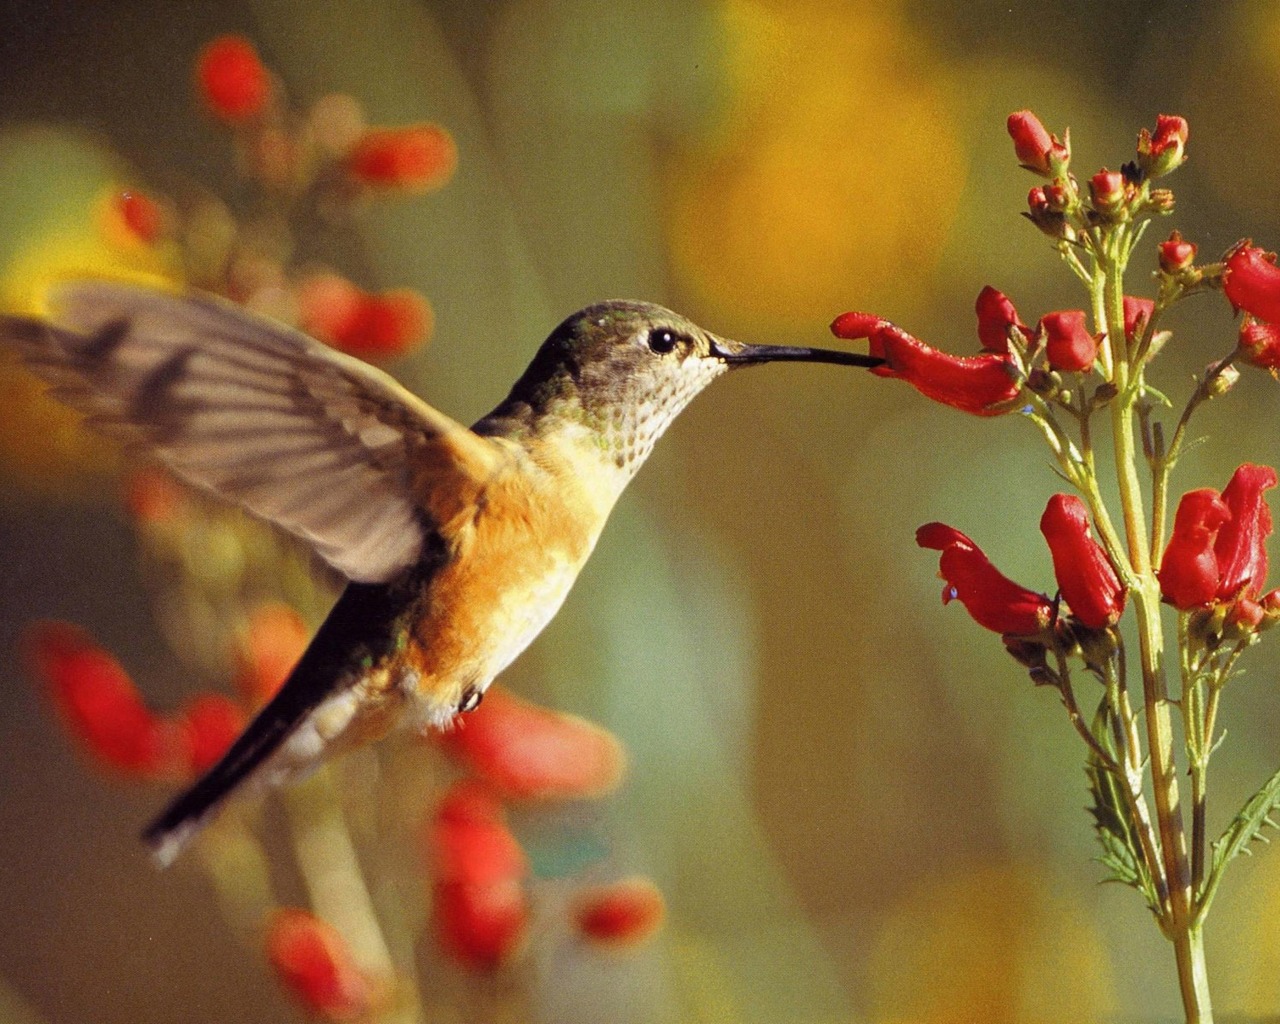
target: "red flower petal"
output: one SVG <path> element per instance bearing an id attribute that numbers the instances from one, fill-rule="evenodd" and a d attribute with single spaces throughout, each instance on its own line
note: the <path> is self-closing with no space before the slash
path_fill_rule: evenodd
<path id="1" fill-rule="evenodd" d="M 580 893 L 575 897 L 572 919 L 578 933 L 591 942 L 611 947 L 630 947 L 646 941 L 660 928 L 665 916 L 665 902 L 658 887 L 650 879 L 635 877 L 591 888 Z"/>
<path id="2" fill-rule="evenodd" d="M 450 178 L 457 165 L 456 145 L 450 133 L 438 125 L 424 123 L 405 127 L 368 130 L 355 144 L 346 158 L 346 171 L 351 178 L 365 185 L 419 191 L 440 187 Z"/>
<path id="3" fill-rule="evenodd" d="M 957 598 L 980 625 L 1002 634 L 1031 635 L 1043 631 L 1051 621 L 1053 605 L 1046 596 L 1031 591 L 1013 582 L 999 572 L 970 538 L 954 528 L 941 523 L 930 523 L 918 528 L 916 542 L 922 547 L 941 551 L 940 574 L 948 583 L 943 592 L 944 603 Z"/>
<path id="4" fill-rule="evenodd" d="M 1087 511 L 1082 501 L 1076 496 L 1057 494 L 1050 498 L 1039 525 L 1051 551 L 1055 574 L 1062 596 L 1076 618 L 1091 628 L 1100 629 L 1114 624 L 1123 612 L 1127 594 L 1105 552 L 1092 535 Z"/>
<path id="5" fill-rule="evenodd" d="M 251 42 L 241 35 L 223 35 L 207 44 L 197 58 L 195 71 L 197 90 L 209 110 L 216 116 L 228 122 L 241 122 L 259 115 L 266 106 L 271 90 L 270 77 Z"/>
<path id="6" fill-rule="evenodd" d="M 967 357 L 951 355 L 934 348 L 890 325 L 877 330 L 870 351 L 887 359 L 887 366 L 873 371 L 903 379 L 927 397 L 956 409 L 980 416 L 998 415 L 1011 411 L 1009 405 L 1020 393 L 1020 384 L 1014 374 L 1014 364 L 1009 356 L 990 353 Z"/>
<path id="7" fill-rule="evenodd" d="M 1243 242 L 1226 258 L 1223 276 L 1223 291 L 1235 308 L 1243 310 L 1264 321 L 1280 323 L 1280 267 L 1275 266 L 1274 255 Z"/>
<path id="8" fill-rule="evenodd" d="M 1217 592 L 1218 600 L 1229 600 L 1241 595 L 1251 599 L 1259 598 L 1265 583 L 1268 569 L 1266 540 L 1272 531 L 1272 518 L 1262 492 L 1275 486 L 1277 482 L 1276 471 L 1270 467 L 1245 463 L 1237 469 L 1222 494 L 1222 500 L 1230 512 L 1230 518 L 1219 531 L 1214 547 L 1220 574 Z"/>
<path id="9" fill-rule="evenodd" d="M 625 754 L 618 740 L 602 728 L 577 717 L 543 709 L 518 698 L 499 687 L 491 687 L 479 708 L 460 718 L 455 727 L 437 736 L 444 749 L 506 797 L 519 800 L 596 797 L 617 787 L 625 769 Z"/>
<path id="10" fill-rule="evenodd" d="M 1026 335 L 1027 329 L 1020 319 L 1012 301 L 1001 292 L 990 286 L 985 286 L 979 294 L 975 302 L 975 311 L 978 322 L 978 334 L 983 350 L 1004 354 L 1009 353 L 1009 332 L 1011 327 L 1015 327 Z"/>
<path id="11" fill-rule="evenodd" d="M 1214 547 L 1221 528 L 1231 517 L 1231 512 L 1216 490 L 1206 488 L 1185 493 L 1179 502 L 1170 539 L 1163 556 L 1158 575 L 1163 597 L 1179 610 L 1189 610 L 1213 601 L 1217 593 L 1220 574 Z"/>
<path id="12" fill-rule="evenodd" d="M 156 716 L 146 707 L 133 683 L 117 660 L 95 644 L 86 632 L 65 622 L 37 622 L 28 633 L 28 656 L 37 675 L 43 680 L 68 732 L 78 743 L 103 765 L 136 779 L 169 778 L 180 769 L 181 743 L 176 728 Z"/>
<path id="13" fill-rule="evenodd" d="M 309 1013 L 334 1021 L 350 1021 L 367 1015 L 377 1001 L 378 987 L 356 965 L 346 941 L 331 925 L 305 910 L 287 907 L 275 913 L 269 922 L 265 941 L 267 958 L 285 989 Z"/>
<path id="14" fill-rule="evenodd" d="M 1097 356 L 1097 342 L 1086 328 L 1086 314 L 1080 310 L 1048 312 L 1039 322 L 1039 329 L 1045 333 L 1046 355 L 1051 368 L 1061 372 L 1083 372 L 1091 369 Z"/>
<path id="15" fill-rule="evenodd" d="M 494 795 L 475 783 L 462 782 L 451 789 L 429 820 L 425 837 L 431 872 L 438 881 L 477 885 L 489 885 L 522 880 L 528 873 L 527 858 L 515 837 L 508 828 L 500 805 Z"/>
<path id="16" fill-rule="evenodd" d="M 436 932 L 444 950 L 465 965 L 478 970 L 494 970 L 510 960 L 522 945 L 529 918 L 528 897 L 520 883 L 514 881 L 485 885 L 477 885 L 458 882 L 438 882 L 433 889 L 433 913 Z"/>
<path id="17" fill-rule="evenodd" d="M 1246 319 L 1239 328 L 1238 345 L 1242 361 L 1265 369 L 1274 370 L 1280 368 L 1280 325 Z"/>

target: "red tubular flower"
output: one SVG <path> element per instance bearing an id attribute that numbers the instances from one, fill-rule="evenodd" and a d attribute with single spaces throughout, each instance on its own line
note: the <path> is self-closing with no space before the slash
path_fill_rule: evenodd
<path id="1" fill-rule="evenodd" d="M 636 877 L 590 888 L 576 895 L 571 913 L 572 922 L 580 936 L 597 945 L 616 948 L 631 947 L 646 941 L 660 928 L 665 916 L 665 905 L 661 892 L 650 879 Z"/>
<path id="2" fill-rule="evenodd" d="M 1179 502 L 1170 539 L 1163 556 L 1158 575 L 1162 596 L 1176 608 L 1183 611 L 1210 603 L 1216 597 L 1220 577 L 1218 562 L 1214 549 L 1221 528 L 1233 515 L 1216 490 L 1205 488 L 1185 493 Z"/>
<path id="3" fill-rule="evenodd" d="M 177 720 L 185 735 L 189 775 L 194 777 L 202 774 L 214 765 L 226 752 L 245 727 L 247 720 L 244 710 L 232 700 L 220 694 L 204 694 L 194 699 Z"/>
<path id="4" fill-rule="evenodd" d="M 1004 354 L 1009 352 L 1009 330 L 1016 327 L 1026 338 L 1030 333 L 1020 319 L 1013 303 L 1001 292 L 990 286 L 985 286 L 979 294 L 975 302 L 975 311 L 978 322 L 978 336 L 984 350 Z"/>
<path id="5" fill-rule="evenodd" d="M 68 732 L 101 764 L 132 778 L 151 779 L 171 777 L 180 771 L 181 740 L 173 726 L 152 713 L 145 705 L 133 683 L 117 660 L 95 644 L 86 632 L 65 622 L 35 623 L 28 635 L 28 655 L 36 674 L 43 680 Z"/>
<path id="6" fill-rule="evenodd" d="M 448 182 L 458 163 L 456 145 L 451 134 L 439 125 L 424 123 L 398 128 L 372 129 L 364 133 L 348 153 L 345 163 L 347 174 L 362 185 L 418 192 L 437 188 Z"/>
<path id="7" fill-rule="evenodd" d="M 1160 269 L 1167 274 L 1175 274 L 1192 266 L 1197 253 L 1197 246 L 1193 243 L 1184 240 L 1179 231 L 1174 230 L 1166 241 L 1158 245 Z"/>
<path id="8" fill-rule="evenodd" d="M 434 886 L 432 899 L 435 928 L 442 947 L 459 962 L 476 970 L 491 971 L 511 960 L 523 943 L 529 920 L 529 908 L 527 895 L 520 883 L 512 881 L 483 886 L 441 881 Z"/>
<path id="9" fill-rule="evenodd" d="M 1039 329 L 1045 333 L 1047 358 L 1051 368 L 1061 372 L 1079 372 L 1091 369 L 1097 356 L 1097 342 L 1087 329 L 1085 312 L 1078 310 L 1050 312 L 1039 321 Z"/>
<path id="10" fill-rule="evenodd" d="M 1015 152 L 1022 167 L 1047 177 L 1052 177 L 1065 167 L 1069 154 L 1065 146 L 1047 132 L 1042 123 L 1031 111 L 1025 110 L 1010 114 L 1007 120 L 1007 130 L 1014 143 Z"/>
<path id="11" fill-rule="evenodd" d="M 999 415 L 1011 410 L 1009 404 L 1018 396 L 1020 389 L 1012 359 L 1008 354 L 985 353 L 971 357 L 954 356 L 936 349 L 909 335 L 888 321 L 863 313 L 850 312 L 841 315 L 830 326 L 836 336 L 847 339 L 868 338 L 870 354 L 886 359 L 886 364 L 870 371 L 878 375 L 903 379 L 932 400 L 975 415 Z"/>
<path id="12" fill-rule="evenodd" d="M 245 122 L 261 114 L 267 105 L 271 89 L 270 76 L 250 41 L 239 35 L 225 35 L 214 39 L 203 48 L 196 61 L 195 74 L 197 89 L 203 101 L 212 114 L 229 123 Z"/>
<path id="13" fill-rule="evenodd" d="M 617 787 L 625 770 L 626 758 L 620 742 L 606 730 L 579 718 L 542 709 L 495 686 L 488 691 L 481 706 L 459 720 L 455 728 L 436 734 L 441 746 L 504 797 L 515 799 L 554 799 L 598 797 Z"/>
<path id="14" fill-rule="evenodd" d="M 1216 597 L 1223 602 L 1242 596 L 1255 601 L 1261 594 L 1268 570 L 1266 539 L 1272 531 L 1272 518 L 1262 492 L 1275 486 L 1277 482 L 1276 471 L 1270 467 L 1246 463 L 1236 470 L 1221 496 L 1231 518 L 1220 528 L 1214 547 L 1219 569 L 1219 578 Z"/>
<path id="15" fill-rule="evenodd" d="M 940 551 L 940 575 L 947 583 L 943 590 L 944 604 L 958 598 L 978 624 L 998 633 L 1012 635 L 1032 635 L 1043 631 L 1051 623 L 1053 604 L 1045 595 L 1033 592 L 1013 582 L 999 572 L 971 539 L 953 527 L 935 521 L 917 529 L 916 539 L 919 546 Z"/>
<path id="16" fill-rule="evenodd" d="M 308 1013 L 332 1021 L 353 1021 L 367 1015 L 377 1002 L 378 987 L 355 963 L 347 943 L 331 925 L 307 911 L 296 908 L 285 908 L 275 913 L 269 921 L 265 942 L 267 958 L 285 989 Z"/>
<path id="17" fill-rule="evenodd" d="M 1280 322 L 1280 267 L 1275 266 L 1275 254 L 1253 246 L 1246 241 L 1238 244 L 1225 260 L 1223 276 L 1223 291 L 1236 310 L 1243 310 L 1262 320 L 1269 322 Z"/>
<path id="18" fill-rule="evenodd" d="M 1154 300 L 1129 296 L 1123 296 L 1123 310 L 1126 338 L 1130 343 L 1134 340 L 1150 321 L 1154 310 Z"/>
<path id="19" fill-rule="evenodd" d="M 1127 594 L 1105 552 L 1092 535 L 1087 510 L 1079 497 L 1062 494 L 1051 496 L 1039 525 L 1051 552 L 1055 574 L 1062 596 L 1076 618 L 1091 628 L 1100 629 L 1113 625 L 1123 613 Z"/>
<path id="20" fill-rule="evenodd" d="M 1261 368 L 1272 370 L 1280 369 L 1280 324 L 1263 323 L 1246 319 L 1240 327 L 1238 339 L 1238 349 L 1242 361 Z"/>

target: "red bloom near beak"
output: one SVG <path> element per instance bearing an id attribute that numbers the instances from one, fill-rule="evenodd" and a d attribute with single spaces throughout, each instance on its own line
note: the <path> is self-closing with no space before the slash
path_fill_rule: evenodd
<path id="1" fill-rule="evenodd" d="M 1001 574 L 972 540 L 958 530 L 945 524 L 935 522 L 921 526 L 916 533 L 917 543 L 922 547 L 940 551 L 940 575 L 948 582 L 942 593 L 944 604 L 958 598 L 978 624 L 998 633 L 1009 635 L 1034 635 L 1047 628 L 1052 618 L 1053 604 L 1045 595 L 1030 591 Z"/>
<path id="2" fill-rule="evenodd" d="M 890 322 L 866 313 L 849 312 L 841 315 L 831 325 L 832 334 L 845 339 L 868 338 L 870 355 L 886 359 L 886 364 L 870 371 L 878 375 L 905 380 L 927 397 L 956 409 L 980 416 L 999 415 L 1012 410 L 1008 406 L 1019 394 L 1021 386 L 1015 375 L 1014 363 L 1005 350 L 999 354 L 991 352 L 965 357 L 942 352 L 913 337 Z"/>
<path id="3" fill-rule="evenodd" d="M 1087 626 L 1098 629 L 1113 625 L 1123 613 L 1127 594 L 1105 552 L 1092 535 L 1087 510 L 1078 497 L 1058 493 L 1049 500 L 1039 526 L 1051 551 L 1055 574 L 1061 592 L 1073 615 Z"/>

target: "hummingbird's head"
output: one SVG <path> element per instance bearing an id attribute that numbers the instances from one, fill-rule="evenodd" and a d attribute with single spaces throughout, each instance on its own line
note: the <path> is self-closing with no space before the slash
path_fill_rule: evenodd
<path id="1" fill-rule="evenodd" d="M 544 429 L 561 429 L 567 422 L 584 426 L 619 469 L 630 475 L 650 452 L 655 442 L 688 403 L 714 379 L 732 368 L 783 360 L 821 362 L 868 367 L 883 361 L 860 354 L 799 347 L 747 345 L 719 337 L 666 308 L 645 302 L 615 300 L 591 305 L 566 318 L 550 335 L 495 416 L 525 407 Z"/>

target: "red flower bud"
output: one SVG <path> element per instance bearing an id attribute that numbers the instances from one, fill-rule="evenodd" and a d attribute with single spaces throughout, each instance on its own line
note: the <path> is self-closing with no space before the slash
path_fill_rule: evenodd
<path id="1" fill-rule="evenodd" d="M 1020 319 L 1013 303 L 1001 292 L 990 286 L 985 286 L 979 294 L 974 305 L 978 323 L 978 336 L 984 350 L 1004 354 L 1010 352 L 1009 333 L 1011 328 L 1015 328 L 1026 337 L 1031 334 Z"/>
<path id="2" fill-rule="evenodd" d="M 205 694 L 194 699 L 179 718 L 178 722 L 185 735 L 189 775 L 194 777 L 202 774 L 220 760 L 247 724 L 246 714 L 238 704 L 221 694 Z"/>
<path id="3" fill-rule="evenodd" d="M 1113 625 L 1123 613 L 1127 594 L 1105 552 L 1092 535 L 1087 511 L 1082 501 L 1076 496 L 1057 494 L 1050 498 L 1040 523 L 1040 528 L 1050 548 L 1056 577 L 1062 596 L 1076 618 L 1091 628 L 1099 629 Z"/>
<path id="4" fill-rule="evenodd" d="M 1280 369 L 1280 324 L 1265 323 L 1246 319 L 1240 326 L 1238 340 L 1238 348 L 1241 360 L 1252 365 L 1271 370 Z"/>
<path id="5" fill-rule="evenodd" d="M 441 746 L 502 795 L 514 799 L 556 799 L 598 797 L 617 787 L 625 769 L 625 754 L 618 740 L 609 732 L 583 719 L 539 708 L 496 686 L 489 690 L 481 706 L 458 721 L 453 729 L 435 733 Z"/>
<path id="6" fill-rule="evenodd" d="M 1038 330 L 1044 331 L 1047 358 L 1051 368 L 1061 372 L 1082 372 L 1091 369 L 1097 354 L 1097 342 L 1087 329 L 1085 312 L 1078 310 L 1050 312 L 1040 319 Z"/>
<path id="7" fill-rule="evenodd" d="M 1154 300 L 1129 296 L 1123 296 L 1123 310 L 1126 341 L 1133 342 L 1145 328 L 1150 321 L 1154 310 Z"/>
<path id="8" fill-rule="evenodd" d="M 1148 177 L 1154 178 L 1169 173 L 1186 161 L 1185 148 L 1189 134 L 1188 122 L 1180 116 L 1158 115 L 1156 131 L 1154 135 L 1144 128 L 1139 135 L 1137 148 L 1140 162 Z"/>
<path id="9" fill-rule="evenodd" d="M 294 908 L 287 908 L 276 912 L 269 922 L 265 941 L 267 958 L 285 989 L 310 1014 L 333 1021 L 352 1021 L 366 1016 L 378 1001 L 378 987 L 357 967 L 347 943 L 331 925 L 305 910 Z"/>
<path id="10" fill-rule="evenodd" d="M 1015 151 L 1021 165 L 1025 168 L 1046 177 L 1052 177 L 1064 170 L 1069 157 L 1069 150 L 1053 136 L 1048 133 L 1039 119 L 1032 112 L 1025 110 L 1010 114 L 1007 120 L 1007 129 L 1014 143 Z"/>
<path id="11" fill-rule="evenodd" d="M 1275 255 L 1253 246 L 1246 241 L 1237 245 L 1225 260 L 1223 275 L 1223 291 L 1234 307 L 1267 322 L 1280 322 L 1280 267 L 1275 266 Z"/>
<path id="12" fill-rule="evenodd" d="M 1160 269 L 1167 274 L 1175 274 L 1188 268 L 1193 265 L 1197 251 L 1197 246 L 1193 243 L 1184 241 L 1179 231 L 1175 230 L 1171 234 L 1168 240 L 1158 245 Z"/>
<path id="13" fill-rule="evenodd" d="M 598 945 L 618 948 L 635 946 L 647 940 L 659 929 L 665 916 L 665 904 L 661 893 L 653 882 L 644 878 L 631 878 L 585 890 L 576 896 L 571 914 L 576 929 L 582 937 Z"/>
<path id="14" fill-rule="evenodd" d="M 1256 600 L 1260 595 L 1267 576 L 1268 564 L 1265 542 L 1272 531 L 1272 518 L 1262 492 L 1277 485 L 1277 474 L 1271 467 L 1245 463 L 1237 469 L 1220 497 L 1230 512 L 1230 519 L 1220 528 L 1214 548 L 1220 573 L 1216 597 L 1223 601 L 1242 596 Z"/>
<path id="15" fill-rule="evenodd" d="M 28 657 L 37 676 L 43 681 L 68 733 L 102 765 L 132 778 L 148 779 L 167 778 L 180 773 L 181 739 L 175 727 L 148 710 L 134 684 L 117 660 L 93 642 L 86 632 L 65 622 L 35 623 L 28 635 Z"/>
<path id="16" fill-rule="evenodd" d="M 1033 592 L 1013 582 L 999 572 L 970 538 L 954 528 L 934 521 L 917 529 L 916 539 L 919 546 L 940 551 L 940 576 L 948 582 L 943 591 L 944 604 L 958 598 L 979 625 L 1002 634 L 1029 635 L 1041 632 L 1051 623 L 1053 604 L 1045 595 Z"/>
<path id="17" fill-rule="evenodd" d="M 1104 168 L 1095 174 L 1090 181 L 1090 190 L 1094 208 L 1101 212 L 1111 212 L 1117 210 L 1125 201 L 1126 185 L 1123 174 L 1119 171 L 1110 171 Z"/>
<path id="18" fill-rule="evenodd" d="M 834 321 L 831 328 L 836 336 L 848 339 L 868 338 L 870 354 L 886 359 L 886 364 L 871 370 L 877 375 L 905 380 L 927 397 L 946 405 L 976 415 L 999 415 L 1009 411 L 1008 403 L 1016 399 L 1021 389 L 1012 358 L 1007 354 L 985 353 L 971 357 L 954 356 L 936 349 L 909 335 L 891 323 L 867 313 L 844 313 Z"/>
<path id="19" fill-rule="evenodd" d="M 1179 502 L 1170 540 L 1164 553 L 1158 575 L 1162 596 L 1178 610 L 1187 610 L 1210 603 L 1216 597 L 1220 575 L 1214 547 L 1221 528 L 1231 517 L 1231 511 L 1216 490 L 1206 488 L 1185 493 Z"/>
<path id="20" fill-rule="evenodd" d="M 367 186 L 398 189 L 418 192 L 437 188 L 445 184 L 453 174 L 457 163 L 456 145 L 450 133 L 438 125 L 424 123 L 398 128 L 371 129 L 361 136 L 348 153 L 345 164 L 347 174 L 354 180 Z"/>
<path id="21" fill-rule="evenodd" d="M 197 59 L 195 73 L 197 89 L 207 108 L 218 118 L 233 123 L 246 121 L 260 115 L 267 105 L 271 89 L 270 77 L 251 42 L 239 35 L 225 35 L 214 39 L 203 48 Z"/>

